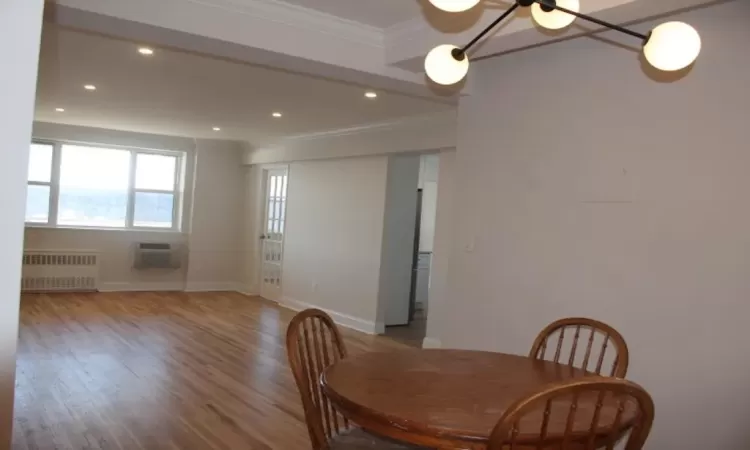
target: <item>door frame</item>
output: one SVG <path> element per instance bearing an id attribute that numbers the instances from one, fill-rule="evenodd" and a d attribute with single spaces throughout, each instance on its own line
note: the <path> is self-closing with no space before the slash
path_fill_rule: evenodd
<path id="1" fill-rule="evenodd" d="M 258 284 L 258 295 L 262 297 L 264 280 L 263 277 L 264 244 L 260 236 L 265 234 L 267 219 L 267 212 L 268 182 L 269 172 L 273 170 L 285 170 L 287 177 L 287 201 L 284 202 L 284 236 L 281 246 L 282 262 L 280 270 L 281 272 L 281 281 L 279 298 L 273 299 L 264 298 L 278 303 L 282 303 L 284 283 L 284 258 L 286 235 L 287 210 L 291 179 L 290 174 L 290 164 L 276 163 L 259 165 L 259 184 L 260 198 L 258 213 L 256 216 L 254 238 L 258 244 L 255 261 L 257 265 L 255 273 Z"/>

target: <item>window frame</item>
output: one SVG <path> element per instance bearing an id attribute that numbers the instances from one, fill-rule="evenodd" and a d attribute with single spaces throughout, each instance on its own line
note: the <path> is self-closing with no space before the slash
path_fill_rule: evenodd
<path id="1" fill-rule="evenodd" d="M 183 151 L 139 148 L 112 144 L 95 144 L 86 142 L 60 141 L 33 138 L 30 144 L 51 145 L 53 149 L 52 158 L 52 169 L 49 183 L 26 180 L 28 185 L 50 186 L 50 190 L 48 219 L 46 223 L 25 221 L 25 227 L 95 230 L 150 231 L 173 232 L 181 232 L 182 224 L 183 196 L 184 173 L 186 153 Z M 92 225 L 59 225 L 58 220 L 60 185 L 60 175 L 62 159 L 62 150 L 65 145 L 128 151 L 130 155 L 130 162 L 128 182 L 128 194 L 125 227 L 107 227 Z M 172 191 L 152 189 L 137 189 L 135 185 L 138 154 L 169 156 L 175 158 L 174 186 Z M 172 227 L 158 227 L 138 226 L 134 225 L 135 197 L 137 192 L 169 194 L 173 194 Z"/>
<path id="2" fill-rule="evenodd" d="M 131 169 L 130 173 L 128 199 L 128 213 L 126 217 L 126 228 L 132 229 L 176 231 L 180 231 L 180 216 L 182 196 L 180 187 L 182 183 L 181 176 L 181 169 L 183 166 L 183 161 L 184 153 L 164 150 L 131 150 L 131 161 L 130 165 Z M 175 165 L 172 190 L 165 190 L 137 188 L 135 185 L 137 169 L 138 154 L 165 156 L 175 157 Z M 135 198 L 137 193 L 148 193 L 169 194 L 173 194 L 172 223 L 172 227 L 148 227 L 135 225 Z"/>

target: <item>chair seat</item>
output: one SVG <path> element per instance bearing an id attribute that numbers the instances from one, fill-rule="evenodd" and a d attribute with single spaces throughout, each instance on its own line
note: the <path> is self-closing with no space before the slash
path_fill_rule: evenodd
<path id="1" fill-rule="evenodd" d="M 329 443 L 329 450 L 415 450 L 425 448 L 398 442 L 387 438 L 381 437 L 371 434 L 360 428 L 353 428 L 332 438 Z"/>

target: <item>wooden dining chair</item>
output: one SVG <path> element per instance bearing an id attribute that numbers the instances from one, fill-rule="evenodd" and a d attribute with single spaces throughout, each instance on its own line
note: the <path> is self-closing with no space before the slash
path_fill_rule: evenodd
<path id="1" fill-rule="evenodd" d="M 605 359 L 611 358 L 611 370 L 604 375 L 620 378 L 624 378 L 627 372 L 629 361 L 629 354 L 627 345 L 621 334 L 609 325 L 596 320 L 585 318 L 566 318 L 551 323 L 540 332 L 532 346 L 529 356 L 534 359 L 544 359 L 576 367 L 601 375 Z"/>
<path id="2" fill-rule="evenodd" d="M 351 424 L 335 410 L 323 391 L 319 380 L 322 372 L 325 368 L 347 356 L 346 348 L 340 332 L 328 314 L 318 309 L 307 309 L 297 314 L 288 325 L 286 341 L 289 363 L 301 397 L 306 422 L 313 450 L 403 450 L 417 448 L 372 435 Z"/>
<path id="3" fill-rule="evenodd" d="M 624 450 L 641 450 L 649 435 L 654 418 L 654 405 L 651 397 L 642 387 L 626 380 L 608 377 L 592 376 L 572 380 L 548 386 L 517 401 L 508 408 L 491 433 L 487 450 L 514 450 L 518 449 L 553 450 L 595 450 L 600 449 L 613 450 L 621 439 L 626 438 Z"/>

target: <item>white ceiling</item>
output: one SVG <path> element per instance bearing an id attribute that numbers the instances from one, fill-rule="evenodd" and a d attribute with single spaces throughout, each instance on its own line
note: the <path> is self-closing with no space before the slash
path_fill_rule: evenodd
<path id="1" fill-rule="evenodd" d="M 162 134 L 244 140 L 256 145 L 269 144 L 282 137 L 351 127 L 449 110 L 455 106 L 383 91 L 375 101 L 364 98 L 366 87 L 347 84 L 194 54 L 156 48 L 153 57 L 139 55 L 136 43 L 64 29 L 46 22 L 43 32 L 35 119 L 40 121 Z M 386 0 L 341 0 L 342 3 L 379 3 Z M 98 90 L 90 92 L 83 89 L 83 84 L 95 84 Z M 299 2 L 336 3 L 332 0 L 295 0 Z M 279 120 L 271 117 L 272 111 L 281 111 L 285 116 Z M 66 108 L 64 113 L 54 112 L 57 107 Z M 213 126 L 222 127 L 220 132 L 211 131 Z M 412 0 L 392 0 L 393 4 Z"/>
<path id="2" fill-rule="evenodd" d="M 422 14 L 421 0 L 283 0 L 284 3 L 293 4 L 350 20 L 380 28 L 386 28 L 401 22 L 405 22 Z"/>

